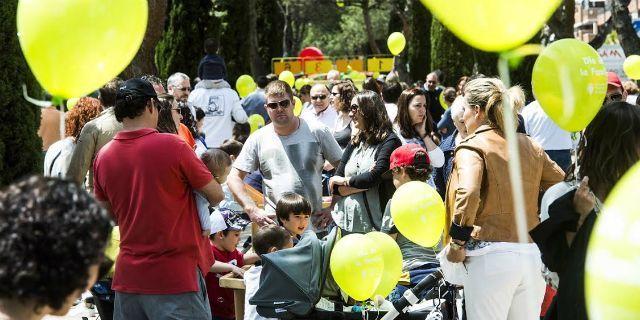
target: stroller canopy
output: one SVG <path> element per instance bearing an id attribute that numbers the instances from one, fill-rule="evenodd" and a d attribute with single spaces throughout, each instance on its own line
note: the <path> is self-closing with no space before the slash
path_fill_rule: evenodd
<path id="1" fill-rule="evenodd" d="M 298 244 L 290 249 L 282 250 L 267 254 L 261 256 L 263 268 L 260 279 L 260 286 L 254 296 L 250 299 L 249 303 L 257 306 L 258 313 L 264 317 L 271 317 L 286 318 L 290 316 L 308 314 L 319 300 L 323 285 L 329 271 L 328 263 L 330 254 L 336 239 L 338 232 L 336 227 L 327 237 L 326 241 L 319 240 L 313 231 L 306 231 Z"/>

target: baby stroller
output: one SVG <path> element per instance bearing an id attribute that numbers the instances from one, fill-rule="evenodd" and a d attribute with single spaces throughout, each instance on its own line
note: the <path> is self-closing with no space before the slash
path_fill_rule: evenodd
<path id="1" fill-rule="evenodd" d="M 447 320 L 459 319 L 457 304 L 458 289 L 444 282 L 440 271 L 428 276 L 412 289 L 406 291 L 404 297 L 392 305 L 388 300 L 381 305 L 390 311 L 366 310 L 353 311 L 353 308 L 345 307 L 339 287 L 334 281 L 329 268 L 329 258 L 335 242 L 340 238 L 339 228 L 334 228 L 325 239 L 321 240 L 311 231 L 307 231 L 297 245 L 293 248 L 263 255 L 262 260 L 263 269 L 260 279 L 260 286 L 254 296 L 248 302 L 255 306 L 259 315 L 270 318 L 293 319 L 379 319 L 385 316 L 387 320 L 396 319 L 408 319 L 423 320 L 428 319 Z M 408 307 L 418 302 L 417 296 L 422 292 L 431 290 L 426 299 L 434 298 L 437 302 L 424 304 L 422 308 L 412 309 Z M 331 308 L 324 304 L 322 308 L 317 306 L 321 299 L 331 302 Z M 436 313 L 441 315 L 427 318 Z M 414 299 L 409 295 L 414 294 Z"/>

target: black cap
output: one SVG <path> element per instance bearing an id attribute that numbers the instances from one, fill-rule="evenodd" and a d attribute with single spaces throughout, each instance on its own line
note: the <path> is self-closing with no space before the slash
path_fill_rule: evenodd
<path id="1" fill-rule="evenodd" d="M 116 99 L 130 99 L 130 100 L 142 98 L 152 98 L 157 99 L 157 95 L 154 89 L 152 84 L 146 80 L 138 78 L 134 78 L 126 81 L 123 85 L 118 88 L 117 95 Z"/>

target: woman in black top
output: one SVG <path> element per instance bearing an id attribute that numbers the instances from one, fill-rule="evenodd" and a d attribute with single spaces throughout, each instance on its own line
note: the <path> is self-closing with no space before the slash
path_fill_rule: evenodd
<path id="1" fill-rule="evenodd" d="M 340 196 L 332 213 L 333 219 L 339 227 L 348 232 L 363 233 L 380 229 L 385 206 L 395 190 L 392 180 L 388 178 L 383 178 L 383 174 L 389 170 L 390 154 L 402 144 L 393 131 L 392 126 L 383 103 L 379 95 L 373 91 L 365 90 L 355 95 L 351 102 L 350 115 L 357 131 L 345 149 L 339 166 L 334 177 L 330 179 L 330 188 L 335 196 Z"/>
<path id="2" fill-rule="evenodd" d="M 574 170 L 578 166 L 578 176 L 583 178 L 577 190 L 572 190 L 559 198 L 549 206 L 549 217 L 529 233 L 540 249 L 543 262 L 552 271 L 557 272 L 560 280 L 557 294 L 544 319 L 588 319 L 585 303 L 584 271 L 586 254 L 590 236 L 600 210 L 600 206 L 611 190 L 625 172 L 640 159 L 640 108 L 625 102 L 614 102 L 603 107 L 585 130 L 579 146 L 577 164 L 573 164 L 568 171 L 564 183 L 575 181 Z"/>
<path id="3" fill-rule="evenodd" d="M 349 111 L 350 103 L 356 93 L 356 87 L 349 81 L 340 81 L 332 87 L 330 101 L 331 105 L 335 108 L 338 113 L 338 117 L 334 128 L 333 127 L 334 137 L 342 149 L 344 150 L 351 139 L 352 134 L 353 124 L 351 117 L 349 115 Z"/>

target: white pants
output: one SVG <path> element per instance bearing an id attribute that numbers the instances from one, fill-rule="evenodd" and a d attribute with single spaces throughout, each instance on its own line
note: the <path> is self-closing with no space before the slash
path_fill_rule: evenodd
<path id="1" fill-rule="evenodd" d="M 545 282 L 541 273 L 542 265 L 539 250 L 535 249 L 522 252 L 515 251 L 502 251 L 492 252 L 479 256 L 468 257 L 465 263 L 468 270 L 468 275 L 464 284 L 464 293 L 468 320 L 539 320 L 540 311 L 545 292 Z M 530 246 L 535 244 L 521 244 L 521 246 Z"/>

